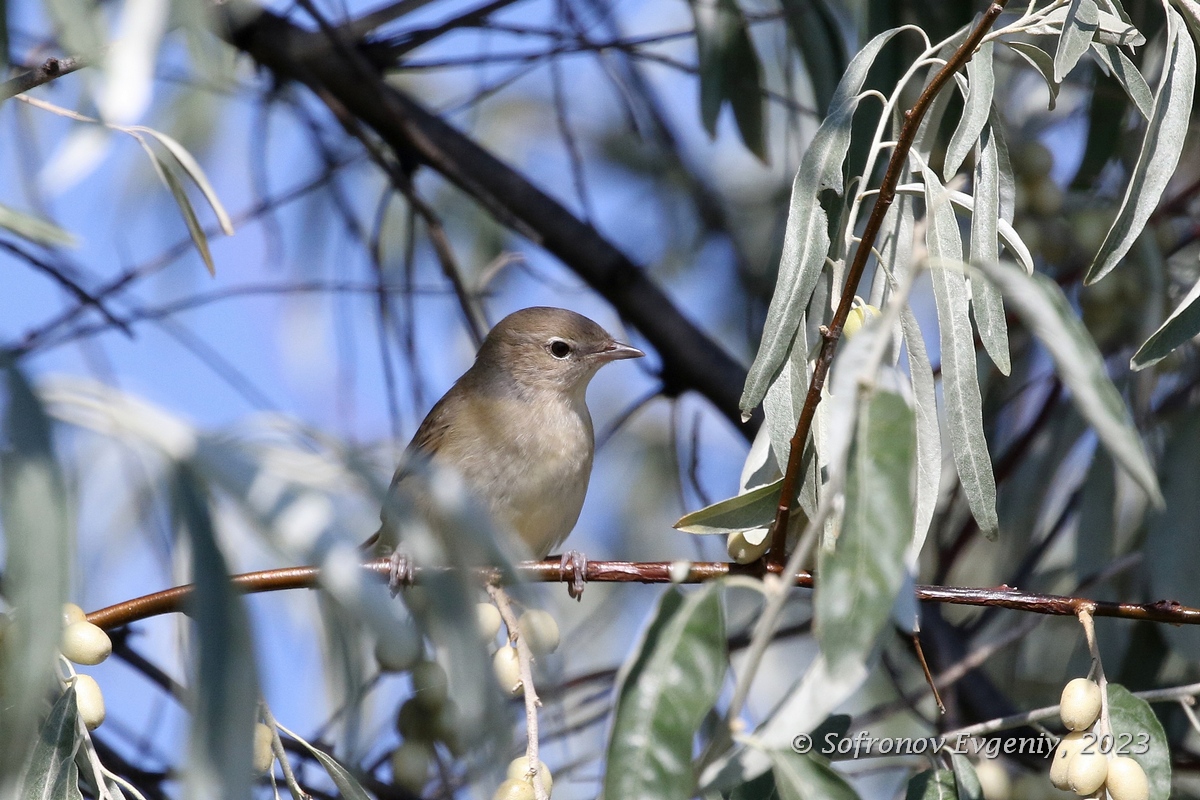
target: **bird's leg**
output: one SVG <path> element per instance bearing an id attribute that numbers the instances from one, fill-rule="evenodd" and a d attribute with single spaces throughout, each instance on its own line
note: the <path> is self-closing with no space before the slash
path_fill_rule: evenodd
<path id="1" fill-rule="evenodd" d="M 579 551 L 571 550 L 564 553 L 561 557 L 561 565 L 563 580 L 567 582 L 568 594 L 577 601 L 581 599 L 586 581 L 586 575 L 588 563 L 587 557 Z"/>
<path id="2" fill-rule="evenodd" d="M 394 599 L 401 590 L 412 586 L 414 582 L 413 560 L 405 553 L 398 549 L 389 556 L 390 568 L 388 584 L 391 595 Z"/>

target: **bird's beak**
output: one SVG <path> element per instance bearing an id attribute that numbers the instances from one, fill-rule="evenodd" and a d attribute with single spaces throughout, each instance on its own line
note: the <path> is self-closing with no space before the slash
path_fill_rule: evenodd
<path id="1" fill-rule="evenodd" d="M 629 345 L 616 341 L 611 341 L 602 349 L 596 353 L 597 357 L 603 362 L 644 357 L 645 353 L 638 349 Z"/>

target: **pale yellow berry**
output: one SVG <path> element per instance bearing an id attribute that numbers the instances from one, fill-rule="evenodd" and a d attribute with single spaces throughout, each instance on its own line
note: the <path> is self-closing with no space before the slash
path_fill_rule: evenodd
<path id="1" fill-rule="evenodd" d="M 427 781 L 432 755 L 431 748 L 426 743 L 414 740 L 408 740 L 401 744 L 389 757 L 394 783 L 412 793 L 419 793 Z"/>
<path id="2" fill-rule="evenodd" d="M 476 610 L 477 622 L 481 635 L 485 641 L 491 642 L 499 632 L 502 620 L 500 613 L 492 603 L 477 603 Z"/>
<path id="3" fill-rule="evenodd" d="M 493 658 L 493 666 L 497 681 L 502 689 L 510 695 L 514 697 L 520 696 L 523 692 L 523 687 L 521 681 L 518 655 L 516 649 L 509 644 L 498 649 Z"/>
<path id="4" fill-rule="evenodd" d="M 842 333 L 844 337 L 848 339 L 857 333 L 868 321 L 877 317 L 880 315 L 880 310 L 875 306 L 868 304 L 863 304 L 852 307 L 848 314 Z"/>
<path id="5" fill-rule="evenodd" d="M 397 730 L 405 740 L 412 739 L 427 742 L 432 742 L 436 738 L 435 725 L 435 717 L 424 707 L 414 699 L 409 699 L 402 704 L 397 716 Z"/>
<path id="6" fill-rule="evenodd" d="M 272 747 L 273 741 L 273 735 L 270 727 L 260 722 L 255 724 L 253 744 L 253 764 L 255 772 L 260 775 L 267 773 L 271 769 L 274 759 L 274 755 Z"/>
<path id="7" fill-rule="evenodd" d="M 521 756 L 511 761 L 507 771 L 507 778 L 526 781 L 532 784 L 532 777 L 529 771 L 529 762 L 527 756 Z M 539 760 L 538 775 L 548 796 L 551 792 L 553 778 L 547 766 Z"/>
<path id="8" fill-rule="evenodd" d="M 438 663 L 431 661 L 422 661 L 414 666 L 412 672 L 413 699 L 428 711 L 436 711 L 446 702 L 448 695 L 448 678 L 446 672 Z"/>
<path id="9" fill-rule="evenodd" d="M 434 715 L 432 726 L 433 738 L 447 745 L 451 752 L 457 754 L 461 751 L 462 739 L 460 717 L 458 706 L 453 700 L 447 700 L 437 711 Z"/>
<path id="10" fill-rule="evenodd" d="M 1061 741 L 1057 747 L 1051 765 L 1049 775 L 1050 781 L 1056 788 L 1065 790 L 1069 788 L 1068 777 L 1068 769 L 1070 762 L 1077 753 L 1093 739 L 1086 739 L 1083 732 L 1076 731 L 1067 734 Z"/>
<path id="11" fill-rule="evenodd" d="M 90 676 L 83 674 L 78 674 L 75 679 L 75 687 L 78 713 L 89 730 L 94 730 L 102 724 L 106 716 L 105 702 L 98 683 Z"/>
<path id="12" fill-rule="evenodd" d="M 1070 760 L 1067 771 L 1068 787 L 1079 796 L 1091 795 L 1104 785 L 1108 769 L 1108 758 L 1104 755 L 1093 750 L 1093 752 L 1080 752 L 1074 755 Z"/>
<path id="13" fill-rule="evenodd" d="M 1082 731 L 1091 727 L 1099 717 L 1101 709 L 1101 694 L 1099 686 L 1093 681 L 1085 678 L 1076 678 L 1065 684 L 1060 701 L 1060 715 L 1065 728 L 1074 731 Z"/>
<path id="14" fill-rule="evenodd" d="M 1054 163 L 1054 157 L 1050 150 L 1041 142 L 1034 140 L 1025 143 L 1018 148 L 1012 160 L 1015 170 L 1023 176 L 1034 179 L 1046 175 L 1052 170 Z"/>
<path id="15" fill-rule="evenodd" d="M 76 622 L 86 621 L 86 614 L 81 607 L 73 603 L 65 603 L 62 608 L 62 619 L 64 628 Z"/>
<path id="16" fill-rule="evenodd" d="M 558 626 L 552 615 L 546 611 L 534 609 L 524 612 L 518 620 L 518 627 L 519 635 L 525 640 L 534 656 L 546 655 L 555 651 L 560 644 L 560 634 Z"/>
<path id="17" fill-rule="evenodd" d="M 1111 800 L 1146 800 L 1149 796 L 1149 786 L 1148 779 L 1141 765 L 1135 760 L 1126 756 L 1119 756 L 1109 761 L 1106 783 L 1106 788 Z"/>
<path id="18" fill-rule="evenodd" d="M 1064 198 L 1063 192 L 1049 176 L 1046 175 L 1032 183 L 1030 187 L 1030 194 L 1029 201 L 1032 211 L 1043 216 L 1052 216 L 1057 214 L 1062 210 Z"/>
<path id="19" fill-rule="evenodd" d="M 727 551 L 731 559 L 740 564 L 748 564 L 757 561 L 766 551 L 771 543 L 766 529 L 759 528 L 748 531 L 738 531 L 727 535 Z M 760 541 L 756 543 L 752 540 L 756 537 Z"/>
<path id="20" fill-rule="evenodd" d="M 380 669 L 386 672 L 399 672 L 408 671 L 422 656 L 422 642 L 420 633 L 414 625 L 406 622 L 377 640 L 374 653 Z"/>
<path id="21" fill-rule="evenodd" d="M 507 779 L 498 787 L 491 800 L 535 800 L 535 795 L 534 790 L 531 784 L 522 780 Z"/>
<path id="22" fill-rule="evenodd" d="M 1013 797 L 1012 782 L 1008 773 L 995 759 L 983 759 L 974 766 L 984 800 L 1009 800 Z"/>
<path id="23" fill-rule="evenodd" d="M 101 663 L 111 654 L 112 644 L 108 635 L 99 627 L 86 621 L 78 621 L 70 624 L 63 630 L 60 647 L 63 655 L 72 662 L 85 665 L 95 665 Z"/>

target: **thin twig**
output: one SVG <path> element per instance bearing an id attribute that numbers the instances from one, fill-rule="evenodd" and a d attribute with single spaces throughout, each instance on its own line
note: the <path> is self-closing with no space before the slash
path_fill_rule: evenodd
<path id="1" fill-rule="evenodd" d="M 991 4 L 976 27 L 940 70 L 934 75 L 912 108 L 905 113 L 905 123 L 898 137 L 875 203 L 846 276 L 839 304 L 830 323 L 823 331 L 822 347 L 815 364 L 808 392 L 793 436 L 778 507 L 772 530 L 771 546 L 767 557 L 772 564 L 781 565 L 786 558 L 786 544 L 788 521 L 800 474 L 803 454 L 824 384 L 845 322 L 851 308 L 856 291 L 886 213 L 894 200 L 896 189 L 922 120 L 933 100 L 953 75 L 967 63 L 986 34 L 1004 9 L 1004 1 Z"/>
<path id="2" fill-rule="evenodd" d="M 0 85 L 0 104 L 6 100 L 80 69 L 89 66 L 91 62 L 87 59 L 76 57 L 70 57 L 60 58 L 50 57 L 39 66 L 12 78 Z"/>

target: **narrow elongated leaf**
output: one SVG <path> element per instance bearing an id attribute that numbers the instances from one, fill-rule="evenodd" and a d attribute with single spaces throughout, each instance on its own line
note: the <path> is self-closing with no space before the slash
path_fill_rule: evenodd
<path id="1" fill-rule="evenodd" d="M 1054 59 L 1054 79 L 1056 83 L 1061 83 L 1068 73 L 1072 70 L 1089 47 L 1099 28 L 1099 11 L 1094 0 L 1071 0 L 1066 12 Z"/>
<path id="2" fill-rule="evenodd" d="M 999 158 L 994 127 L 988 124 L 980 133 L 975 171 L 975 185 L 974 189 L 975 211 L 971 216 L 970 263 L 993 263 L 999 260 L 998 235 L 998 223 L 1001 217 L 1000 191 L 1001 183 Z M 986 351 L 1000 372 L 1007 376 L 1011 369 L 1006 322 L 1002 299 L 999 292 L 988 281 L 971 281 L 972 305 L 980 338 Z"/>
<path id="3" fill-rule="evenodd" d="M 1153 95 L 1145 78 L 1120 47 L 1115 45 L 1093 42 L 1091 46 L 1094 54 L 1105 68 L 1108 74 L 1115 78 L 1135 105 L 1144 119 L 1149 120 L 1153 113 Z"/>
<path id="4" fill-rule="evenodd" d="M 0 204 L 0 228 L 4 228 L 24 238 L 37 243 L 50 246 L 59 245 L 74 247 L 79 243 L 74 235 L 51 223 L 4 205 Z"/>
<path id="5" fill-rule="evenodd" d="M 1147 524 L 1148 531 L 1144 546 L 1149 584 L 1148 590 L 1154 597 L 1193 604 L 1196 586 L 1194 565 L 1200 557 L 1200 537 L 1196 536 L 1196 521 L 1200 512 L 1200 421 L 1200 415 L 1185 412 L 1180 418 L 1172 420 L 1165 437 L 1166 446 L 1161 467 L 1163 493 L 1168 511 L 1148 515 Z M 1191 626 L 1164 626 L 1161 633 L 1174 650 L 1190 661 L 1200 660 L 1200 631 Z"/>
<path id="6" fill-rule="evenodd" d="M 1108 566 L 1116 555 L 1114 548 L 1114 537 L 1118 497 L 1115 476 L 1115 465 L 1105 449 L 1097 447 L 1082 488 L 1079 503 L 1080 513 L 1076 539 L 1075 570 L 1080 578 L 1090 575 Z M 1154 558 L 1148 542 L 1155 536 L 1151 533 L 1147 538 L 1146 547 L 1147 558 Z M 1153 574 L 1155 566 L 1164 562 L 1152 561 L 1148 571 Z M 1170 497 L 1169 486 L 1164 482 L 1164 496 Z M 1184 560 L 1170 555 L 1169 560 L 1173 562 Z M 1158 593 L 1155 597 L 1168 597 L 1173 595 Z"/>
<path id="7" fill-rule="evenodd" d="M 768 525 L 772 522 L 778 503 L 783 478 L 745 493 L 713 504 L 685 515 L 673 525 L 676 529 L 693 534 L 716 534 L 747 530 Z"/>
<path id="8" fill-rule="evenodd" d="M 764 421 L 770 437 L 771 447 L 776 463 L 783 468 L 788 462 L 791 444 L 807 393 L 809 380 L 807 324 L 803 316 L 797 327 L 789 354 L 780 372 L 768 389 L 763 401 Z"/>
<path id="9" fill-rule="evenodd" d="M 158 177 L 170 191 L 181 213 L 190 236 L 210 275 L 215 276 L 215 268 L 208 245 L 207 237 L 182 184 L 174 171 L 174 167 L 162 160 L 144 140 L 137 136 L 137 140 L 149 157 Z"/>
<path id="10" fill-rule="evenodd" d="M 1115 14 L 1107 10 L 1099 10 L 1097 17 L 1097 28 L 1094 35 L 1096 40 L 1102 43 L 1136 47 L 1145 44 L 1145 38 L 1123 13 Z M 1037 35 L 1049 35 L 1058 36 L 1066 23 L 1071 7 L 1063 5 L 1052 10 L 1045 15 L 1041 24 L 1029 28 L 1027 32 Z M 1103 3 L 1108 7 L 1111 3 Z"/>
<path id="11" fill-rule="evenodd" d="M 771 750 L 770 754 L 776 787 L 781 800 L 809 800 L 814 797 L 823 800 L 858 800 L 858 795 L 845 779 L 820 758 L 807 754 L 799 754 L 791 751 Z"/>
<path id="12" fill-rule="evenodd" d="M 812 85 L 818 115 L 824 117 L 828 112 L 833 94 L 848 62 L 848 58 L 837 21 L 826 6 L 824 0 L 780 0 L 788 30 L 804 62 L 804 66 Z"/>
<path id="13" fill-rule="evenodd" d="M 1003 43 L 1027 61 L 1045 80 L 1049 93 L 1049 110 L 1053 110 L 1056 105 L 1060 85 L 1054 78 L 1054 61 L 1051 56 L 1039 47 L 1026 42 L 1005 40 Z"/>
<path id="14" fill-rule="evenodd" d="M 981 395 L 979 390 L 973 333 L 968 313 L 967 279 L 962 270 L 962 244 L 957 222 L 946 192 L 931 170 L 926 170 L 927 242 L 939 325 L 943 392 L 952 453 L 968 504 L 982 532 L 990 539 L 997 535 L 996 492 L 990 457 L 983 428 Z"/>
<path id="15" fill-rule="evenodd" d="M 1061 378 L 1071 391 L 1073 401 L 1081 414 L 1095 429 L 1101 441 L 1113 457 L 1147 493 L 1155 505 L 1161 507 L 1163 502 L 1154 470 L 1142 442 L 1118 391 L 1109 378 L 1101 355 L 1091 337 L 1059 288 L 1052 280 L 1039 274 L 1028 276 L 1011 266 L 1000 263 L 979 265 L 979 269 L 998 285 L 1013 309 L 1051 355 Z"/>
<path id="16" fill-rule="evenodd" d="M 3 435 L 0 445 L 0 518 L 3 522 L 5 555 L 4 568 L 4 597 L 12 610 L 0 655 L 0 758 L 0 794 L 7 796 L 34 739 L 43 701 L 53 682 L 52 669 L 61 631 L 61 607 L 66 598 L 68 573 L 73 545 L 67 510 L 65 486 L 53 450 L 50 424 L 43 406 L 17 365 L 5 364 L 6 390 Z"/>
<path id="17" fill-rule="evenodd" d="M 1177 10 L 1168 5 L 1168 54 L 1155 96 L 1153 109 L 1138 158 L 1130 178 L 1120 209 L 1085 278 L 1085 283 L 1090 284 L 1102 278 L 1123 259 L 1144 227 L 1174 172 L 1187 136 L 1194 92 L 1196 67 L 1195 47 Z"/>
<path id="18" fill-rule="evenodd" d="M 177 161 L 179 165 L 200 190 L 211 207 L 223 232 L 230 237 L 234 234 L 234 229 L 229 215 L 200 165 L 187 149 L 175 139 L 157 130 L 142 126 L 136 126 L 131 129 L 151 136 L 161 143 Z"/>
<path id="19" fill-rule="evenodd" d="M 817 197 L 822 190 L 831 189 L 839 195 L 843 192 L 842 166 L 850 143 L 852 116 L 858 102 L 857 96 L 869 70 L 880 50 L 900 30 L 896 29 L 879 34 L 854 57 L 842 78 L 831 104 L 831 112 L 822 124 L 804 155 L 794 180 L 777 283 L 768 311 L 759 350 L 749 371 L 740 404 L 743 414 L 748 415 L 758 406 L 786 360 L 806 306 L 824 266 L 829 249 L 829 220 Z"/>
<path id="20" fill-rule="evenodd" d="M 42 726 L 34 746 L 24 778 L 20 797 L 24 800 L 74 800 L 82 797 L 79 787 L 79 776 L 74 757 L 80 743 L 77 724 L 78 717 L 75 685 L 69 685 L 58 698 Z"/>
<path id="21" fill-rule="evenodd" d="M 914 414 L 903 396 L 878 388 L 860 404 L 858 421 L 848 466 L 844 516 L 841 532 L 833 548 L 821 547 L 818 556 L 819 579 L 814 596 L 815 631 L 823 653 L 834 673 L 866 658 L 886 624 L 905 575 L 905 555 L 913 538 L 912 473 L 915 455 Z"/>
<path id="22" fill-rule="evenodd" d="M 991 113 L 995 77 L 993 65 L 994 43 L 990 41 L 983 44 L 967 64 L 967 74 L 969 90 L 961 117 L 947 148 L 943 176 L 948 181 L 956 174 L 979 137 Z"/>
<path id="23" fill-rule="evenodd" d="M 901 311 L 901 321 L 913 391 L 915 418 L 916 475 L 913 509 L 914 525 L 912 542 L 906 562 L 910 564 L 914 563 L 923 546 L 935 512 L 941 483 L 942 453 L 936 394 L 936 384 L 922 334 L 916 319 L 910 308 L 906 307 Z"/>
<path id="24" fill-rule="evenodd" d="M 1030 274 L 1035 270 L 1032 255 L 1010 222 L 1002 216 L 996 223 L 998 239 L 1007 249 L 1010 255 Z M 951 204 L 961 211 L 974 216 L 974 199 L 968 194 L 946 189 L 945 193 Z M 896 190 L 898 195 L 924 196 L 925 189 L 922 183 L 900 185 Z M 1001 210 L 1005 210 L 1005 190 L 1002 169 L 1001 174 Z M 997 137 L 998 145 L 1001 140 Z M 1012 209 L 1011 204 L 1006 207 Z"/>
<path id="25" fill-rule="evenodd" d="M 761 67 L 748 32 L 745 19 L 735 0 L 691 0 L 696 32 L 699 61 L 701 118 L 710 136 L 714 136 L 721 107 L 727 101 L 731 104 L 743 143 L 761 159 L 766 160 L 763 115 L 764 101 L 761 90 Z"/>
<path id="26" fill-rule="evenodd" d="M 696 731 L 715 703 L 724 678 L 727 661 L 724 618 L 720 600 L 720 583 L 711 583 L 686 596 L 676 588 L 669 589 L 661 599 L 645 635 L 622 669 L 618 681 L 616 709 L 608 747 L 603 797 L 613 800 L 620 798 L 653 797 L 662 800 L 686 800 L 694 794 L 695 784 L 691 761 Z"/>
<path id="27" fill-rule="evenodd" d="M 189 605 L 189 614 L 195 620 L 197 639 L 197 681 L 189 740 L 189 762 L 185 783 L 188 798 L 224 797 L 248 799 L 251 795 L 253 732 L 257 717 L 258 685 L 249 624 L 242 601 L 229 582 L 229 572 L 217 542 L 209 512 L 206 492 L 191 466 L 179 464 L 174 475 L 172 500 L 175 517 L 187 534 L 193 556 L 195 589 Z"/>
<path id="28" fill-rule="evenodd" d="M 1131 368 L 1136 371 L 1152 365 L 1164 358 L 1182 344 L 1190 340 L 1200 332 L 1200 281 L 1199 279 L 1164 323 L 1146 340 L 1131 359 Z"/>
<path id="29" fill-rule="evenodd" d="M 342 798 L 346 800 L 372 800 L 370 796 L 355 777 L 340 763 L 333 757 L 302 739 L 289 732 L 292 737 L 313 755 L 325 770 L 336 787 Z"/>
<path id="30" fill-rule="evenodd" d="M 1148 800 L 1169 800 L 1171 793 L 1172 758 L 1165 732 L 1155 713 L 1146 701 L 1134 696 L 1123 686 L 1109 682 L 1107 686 L 1110 722 L 1116 746 L 1128 741 L 1120 755 L 1126 755 L 1137 761 L 1149 779 L 1150 791 Z M 1123 737 L 1132 737 L 1131 742 Z"/>

